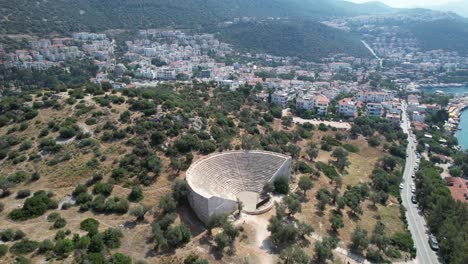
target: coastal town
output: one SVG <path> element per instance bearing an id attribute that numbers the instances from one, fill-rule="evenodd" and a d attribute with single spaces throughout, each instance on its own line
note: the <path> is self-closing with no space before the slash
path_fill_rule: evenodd
<path id="1" fill-rule="evenodd" d="M 28 36 L 13 48 L 0 45 L 0 66 L 3 73 L 0 100 L 6 102 L 0 110 L 1 147 L 7 146 L 0 157 L 0 165 L 9 164 L 7 176 L 0 175 L 0 198 L 12 199 L 7 191 L 18 184 L 8 182 L 17 164 L 34 163 L 23 168 L 47 175 L 57 163 L 73 161 L 77 173 L 96 171 L 85 183 L 79 185 L 72 179 L 57 210 L 61 212 L 73 207 L 77 212 L 119 224 L 116 229 L 125 231 L 125 253 L 135 258 L 158 260 L 161 251 L 170 249 L 182 255 L 194 251 L 218 264 L 227 259 L 236 262 L 235 245 L 256 257 L 252 263 L 274 263 L 273 259 L 283 259 L 284 252 L 275 252 L 274 226 L 289 225 L 298 230 L 292 237 L 295 242 L 313 239 L 347 263 L 379 263 L 384 262 L 441 263 L 439 247 L 431 218 L 421 213 L 434 204 L 432 200 L 450 201 L 450 210 L 468 204 L 468 166 L 466 138 L 468 128 L 462 126 L 468 106 L 468 57 L 455 51 L 422 49 L 418 41 L 394 25 L 381 26 L 381 20 L 370 16 L 322 20 L 323 25 L 360 35 L 359 43 L 368 51 L 368 56 L 358 57 L 343 53 L 325 54 L 317 61 L 238 49 L 222 39 L 219 33 L 169 28 L 80 32 Z M 355 231 L 338 232 L 344 225 L 345 218 L 347 227 L 360 231 L 360 223 L 372 222 L 373 230 L 365 250 L 356 251 Z M 263 21 L 248 16 L 223 22 L 222 26 Z M 9 111 L 34 118 L 35 132 L 28 131 L 28 119 L 1 112 L 9 107 Z M 97 227 L 90 228 L 81 222 L 79 229 L 100 237 Z M 138 241 L 147 252 L 133 252 L 132 243 L 144 237 L 145 242 Z M 282 186 L 273 177 L 281 177 L 287 175 L 283 193 L 273 193 Z M 27 143 L 15 142 L 14 133 L 27 134 Z M 15 216 L 22 221 L 29 218 L 9 213 L 8 219 L 16 229 Z M 392 237 L 385 237 L 383 220 L 392 230 Z M 23 203 L 7 204 L 8 209 L 22 210 Z M 41 150 L 29 156 L 18 154 L 35 148 Z M 319 224 L 312 229 L 305 213 Z M 192 233 L 198 239 L 185 250 Z M 331 224 L 324 229 L 324 218 L 328 213 Z M 330 263 L 334 255 L 330 253 L 321 263 Z M 137 220 L 120 221 L 128 213 Z M 22 82 L 6 78 L 8 74 L 20 77 Z M 21 103 L 15 103 L 12 96 L 21 97 Z M 154 220 L 151 224 L 145 220 L 145 214 Z M 317 194 L 311 195 L 306 192 L 314 188 Z M 60 179 L 51 184 L 62 187 Z M 143 201 L 157 205 L 151 209 Z M 223 255 L 225 247 L 234 251 Z M 143 192 L 150 193 L 151 198 L 143 197 Z M 108 232 L 102 237 L 112 241 Z M 120 196 L 110 196 L 114 189 Z M 221 210 L 223 219 L 214 213 Z M 434 188 L 444 188 L 445 193 Z"/>
<path id="2" fill-rule="evenodd" d="M 468 58 L 460 56 L 455 52 L 435 51 L 423 52 L 414 47 L 403 50 L 397 47 L 407 46 L 409 40 L 397 41 L 389 35 L 390 42 L 385 38 L 372 38 L 369 32 L 367 40 L 376 51 L 376 57 L 360 58 L 337 54 L 331 57 L 323 58 L 319 63 L 300 61 L 294 58 L 272 56 L 267 54 L 237 53 L 230 45 L 219 41 L 214 34 L 189 34 L 179 30 L 148 29 L 139 31 L 134 40 L 125 41 L 122 48 L 126 51 L 118 56 L 114 51 L 118 48 L 115 40 L 103 34 L 84 32 L 73 33 L 71 37 L 30 40 L 30 50 L 18 50 L 8 53 L 3 52 L 3 65 L 8 68 L 44 70 L 54 66 L 59 67 L 66 61 L 81 58 L 90 58 L 99 69 L 97 75 L 91 81 L 97 84 L 110 83 L 114 89 L 146 87 L 166 82 L 176 82 L 187 83 L 194 79 L 203 82 L 215 82 L 221 86 L 234 90 L 243 85 L 258 87 L 258 99 L 272 102 L 283 108 L 288 108 L 293 105 L 296 115 L 310 119 L 317 118 L 333 118 L 341 120 L 351 120 L 362 114 L 374 117 L 383 117 L 397 122 L 400 118 L 401 110 L 401 103 L 397 95 L 400 90 L 415 95 L 408 98 L 412 120 L 419 123 L 424 123 L 426 113 L 439 111 L 442 106 L 431 104 L 420 104 L 417 95 L 423 91 L 421 87 L 440 87 L 438 93 L 444 93 L 443 87 L 454 87 L 466 85 L 466 83 L 440 83 L 442 79 L 453 73 L 468 69 Z M 447 126 L 450 130 L 456 130 L 460 113 L 466 107 L 466 102 L 460 98 L 456 98 L 447 109 L 450 115 Z M 234 56 L 244 59 L 229 63 L 223 62 Z M 382 68 L 379 56 L 385 56 L 386 65 Z"/>

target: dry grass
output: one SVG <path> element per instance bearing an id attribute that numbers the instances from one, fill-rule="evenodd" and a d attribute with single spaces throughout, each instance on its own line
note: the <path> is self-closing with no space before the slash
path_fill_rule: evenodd
<path id="1" fill-rule="evenodd" d="M 40 217 L 22 222 L 14 222 L 8 219 L 7 213 L 16 208 L 21 206 L 24 200 L 16 200 L 14 196 L 18 190 L 28 189 L 32 191 L 45 190 L 54 192 L 56 200 L 62 200 L 65 196 L 70 195 L 76 185 L 84 183 L 97 172 L 102 172 L 105 176 L 104 181 L 108 179 L 111 170 L 115 167 L 118 160 L 133 149 L 122 142 L 106 143 L 100 142 L 100 151 L 108 158 L 97 168 L 91 168 L 85 165 L 94 155 L 91 150 L 86 152 L 78 148 L 74 142 L 63 146 L 66 151 L 73 154 L 73 158 L 53 166 L 46 165 L 44 161 L 50 160 L 52 157 L 45 156 L 43 161 L 38 163 L 24 162 L 16 165 L 8 161 L 0 161 L 0 175 L 4 175 L 20 170 L 31 172 L 38 170 L 42 178 L 35 183 L 28 183 L 12 188 L 13 195 L 0 201 L 7 207 L 0 215 L 1 229 L 8 228 L 20 229 L 26 233 L 30 239 L 36 240 L 53 239 L 57 230 L 50 230 L 51 223 L 46 221 L 47 214 Z M 236 242 L 237 253 L 232 256 L 226 254 L 220 259 L 211 253 L 212 245 L 206 242 L 205 234 L 197 223 L 192 226 L 195 236 L 189 244 L 171 254 L 163 255 L 155 255 L 152 251 L 153 243 L 147 243 L 151 232 L 150 222 L 159 214 L 156 209 L 146 216 L 145 222 L 128 228 L 123 225 L 134 222 L 130 215 L 113 215 L 95 214 L 91 212 L 80 213 L 76 206 L 60 213 L 68 222 L 65 228 L 75 233 L 84 234 L 79 228 L 79 223 L 84 219 L 90 217 L 99 220 L 101 230 L 111 227 L 120 228 L 124 234 L 121 247 L 118 251 L 131 256 L 133 261 L 144 259 L 150 263 L 181 263 L 184 257 L 194 252 L 214 263 L 258 263 L 258 249 L 255 244 L 255 226 L 244 224 L 243 238 Z M 344 210 L 345 227 L 339 231 L 339 238 L 343 241 L 349 241 L 351 233 L 358 224 L 370 232 L 379 218 L 385 223 L 389 234 L 403 230 L 403 225 L 399 218 L 399 208 L 395 205 L 385 207 L 378 205 L 376 210 L 369 206 L 369 202 L 365 202 L 361 205 L 365 213 L 357 219 L 348 217 L 348 208 Z M 368 147 L 364 140 L 355 140 L 347 142 L 360 148 L 360 153 L 350 153 L 349 158 L 351 163 L 347 175 L 343 176 L 343 186 L 356 184 L 367 181 L 376 161 L 383 156 L 382 150 Z M 317 234 L 327 237 L 330 229 L 329 216 L 333 208 L 329 205 L 323 213 L 318 210 L 315 195 L 320 188 L 326 188 L 331 191 L 335 186 L 323 175 L 315 181 L 315 187 L 308 192 L 307 202 L 303 203 L 303 211 L 295 216 L 299 219 L 313 226 Z M 153 185 L 143 188 L 145 199 L 140 203 L 156 207 L 161 196 L 169 192 L 172 180 L 176 177 L 184 177 L 183 172 L 176 174 L 169 168 L 170 159 L 158 152 L 165 169 Z M 21 132 L 15 132 L 14 135 L 23 138 L 37 137 L 41 128 L 47 125 L 50 120 L 62 120 L 74 114 L 75 108 L 63 103 L 64 108 L 60 110 L 41 109 L 38 116 L 31 121 L 28 129 Z M 88 105 L 95 105 L 96 110 L 102 110 L 106 115 L 98 120 L 98 125 L 89 126 L 92 131 L 99 125 L 108 120 L 117 125 L 120 113 L 129 107 L 125 104 L 113 106 L 111 110 L 98 106 L 88 96 L 85 100 Z M 310 141 L 318 143 L 325 134 L 334 136 L 336 132 L 315 130 L 313 138 L 308 140 L 300 140 L 296 144 L 302 148 L 300 156 L 304 158 L 307 145 Z M 189 210 L 183 210 L 177 222 L 196 221 L 196 216 Z M 115 185 L 112 196 L 126 197 L 130 190 L 124 186 Z M 329 162 L 331 152 L 321 150 L 317 161 Z M 285 129 L 281 124 L 281 120 L 275 119 L 273 126 L 275 130 L 293 131 L 295 126 Z M 311 238 L 311 245 L 305 249 L 312 256 L 315 241 Z M 76 118 L 82 123 L 92 114 L 90 112 Z M 0 131 L 0 135 L 5 135 L 9 127 L 2 127 Z M 42 257 L 35 256 L 32 261 L 39 263 L 43 261 Z M 233 145 L 241 144 L 238 139 L 234 139 Z M 37 150 L 37 146 L 33 146 L 29 153 Z M 194 160 L 200 159 L 201 155 L 195 154 Z M 55 138 L 58 133 L 52 133 L 48 135 Z M 8 261 L 12 258 L 9 256 L 1 261 Z M 392 203 L 398 204 L 393 197 Z M 271 212 L 263 217 L 270 217 Z M 121 129 L 127 125 L 120 125 Z M 335 262 L 341 258 L 337 256 Z M 63 261 L 69 263 L 71 259 Z M 341 246 L 347 246 L 344 242 Z"/>
<path id="2" fill-rule="evenodd" d="M 379 159 L 383 157 L 383 153 L 381 150 L 371 147 L 369 147 L 366 141 L 361 139 L 350 141 L 348 143 L 359 147 L 360 151 L 356 153 L 349 153 L 349 160 L 351 164 L 347 169 L 347 174 L 343 178 L 343 186 L 349 185 L 353 186 L 363 182 L 369 182 L 369 178 L 374 168 L 376 163 Z"/>

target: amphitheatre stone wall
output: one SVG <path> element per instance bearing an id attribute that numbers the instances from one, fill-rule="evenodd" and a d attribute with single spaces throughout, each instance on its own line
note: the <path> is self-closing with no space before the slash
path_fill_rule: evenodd
<path id="1" fill-rule="evenodd" d="M 208 156 L 193 163 L 187 171 L 186 176 L 187 181 L 190 187 L 189 202 L 192 207 L 199 218 L 205 223 L 212 215 L 226 213 L 231 213 L 237 209 L 237 194 L 244 191 L 260 193 L 267 182 L 272 181 L 279 176 L 289 177 L 291 169 L 291 159 L 289 156 L 273 152 L 254 150 L 256 151 L 231 151 L 213 154 Z"/>

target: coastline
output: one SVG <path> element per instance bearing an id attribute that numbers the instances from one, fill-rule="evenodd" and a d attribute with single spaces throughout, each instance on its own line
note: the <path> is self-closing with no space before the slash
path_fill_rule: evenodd
<path id="1" fill-rule="evenodd" d="M 446 84 L 442 86 L 436 85 L 432 85 L 420 86 L 419 90 L 423 91 L 425 90 L 431 93 L 443 92 L 444 93 L 455 95 L 455 97 L 450 100 L 446 108 L 448 115 L 448 119 L 444 125 L 445 130 L 449 131 L 453 135 L 460 141 L 459 134 L 460 130 L 464 128 L 466 131 L 466 127 L 460 127 L 462 115 L 466 111 L 468 111 L 468 85 L 458 84 Z M 466 144 L 462 145 L 459 141 L 458 148 L 463 149 L 468 149 L 468 145 Z"/>
<path id="2" fill-rule="evenodd" d="M 461 119 L 462 114 L 466 111 L 468 111 L 468 96 L 463 97 L 455 98 L 450 101 L 447 107 L 449 117 L 444 126 L 445 129 L 451 133 L 460 141 L 460 139 L 457 135 L 458 132 L 463 129 L 460 126 L 462 120 Z M 463 146 L 459 141 L 458 146 L 459 149 L 467 149 L 468 146 Z"/>
<path id="3" fill-rule="evenodd" d="M 458 141 L 458 145 L 461 150 L 467 150 L 468 148 L 467 137 L 466 139 L 467 132 L 468 126 L 467 128 L 468 110 L 468 106 L 467 104 L 464 108 L 460 109 L 458 121 L 458 125 L 457 129 L 453 132 L 454 136 L 456 137 Z M 462 118 L 463 114 L 465 116 Z M 464 137 L 462 136 L 465 135 Z"/>

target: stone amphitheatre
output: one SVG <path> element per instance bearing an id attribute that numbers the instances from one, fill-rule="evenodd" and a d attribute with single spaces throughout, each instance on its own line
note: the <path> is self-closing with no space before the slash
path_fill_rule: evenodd
<path id="1" fill-rule="evenodd" d="M 289 156 L 273 152 L 254 150 L 256 151 L 231 151 L 213 154 L 194 162 L 187 171 L 186 175 L 186 179 L 190 187 L 189 202 L 200 220 L 206 223 L 211 216 L 217 214 L 232 213 L 237 209 L 238 201 L 242 202 L 244 206 L 244 211 L 255 213 L 266 200 L 261 195 L 263 188 L 267 182 L 272 181 L 278 177 L 289 177 L 291 169 L 291 159 Z"/>

